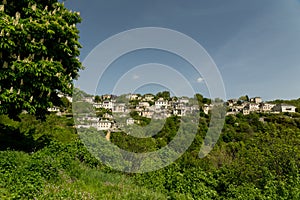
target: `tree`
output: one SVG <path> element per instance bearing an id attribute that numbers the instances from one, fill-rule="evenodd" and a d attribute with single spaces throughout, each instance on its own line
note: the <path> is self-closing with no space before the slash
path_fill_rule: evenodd
<path id="1" fill-rule="evenodd" d="M 3 0 L 0 6 L 0 106 L 0 114 L 7 114 L 12 118 L 17 119 L 17 116 L 24 110 L 39 117 L 44 118 L 47 112 L 47 108 L 60 103 L 58 93 L 68 94 L 72 94 L 73 86 L 73 79 L 77 78 L 79 70 L 83 68 L 78 58 L 81 46 L 79 42 L 78 30 L 75 25 L 81 21 L 81 19 L 78 12 L 73 12 L 66 9 L 63 4 L 55 0 Z"/>
<path id="2" fill-rule="evenodd" d="M 170 98 L 170 92 L 168 91 L 164 91 L 162 92 L 158 92 L 156 95 L 157 100 L 159 98 L 163 98 L 165 100 L 169 100 Z"/>
<path id="3" fill-rule="evenodd" d="M 240 102 L 241 101 L 244 101 L 249 102 L 250 99 L 249 99 L 248 95 L 243 96 L 239 97 Z"/>
<path id="4" fill-rule="evenodd" d="M 96 95 L 94 99 L 94 101 L 98 103 L 101 102 L 101 97 L 98 95 Z"/>

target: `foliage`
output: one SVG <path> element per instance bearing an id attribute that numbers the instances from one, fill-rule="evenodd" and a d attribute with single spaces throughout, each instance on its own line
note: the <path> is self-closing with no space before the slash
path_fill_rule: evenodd
<path id="1" fill-rule="evenodd" d="M 170 92 L 168 91 L 164 91 L 162 92 L 158 92 L 155 97 L 155 100 L 160 99 L 158 98 L 163 98 L 165 100 L 170 100 Z"/>
<path id="2" fill-rule="evenodd" d="M 22 121 L 18 122 L 11 120 L 7 115 L 0 115 L 0 150 L 5 150 L 8 148 L 16 150 L 22 150 L 27 152 L 31 152 L 42 148 L 47 145 L 52 141 L 57 141 L 65 143 L 72 141 L 77 138 L 74 128 L 72 127 L 74 123 L 73 119 L 68 118 L 63 116 L 62 117 L 54 115 L 48 115 L 45 121 L 38 120 L 33 116 L 27 114 L 23 114 L 19 116 Z"/>
<path id="3" fill-rule="evenodd" d="M 300 139 L 300 117 L 295 114 L 257 114 L 253 113 L 249 115 L 234 115 L 226 116 L 226 121 L 219 140 L 210 154 L 201 160 L 198 156 L 199 151 L 209 125 L 210 115 L 200 116 L 197 134 L 194 141 L 187 151 L 174 163 L 157 171 L 140 174 L 126 174 L 114 171 L 94 158 L 82 143 L 73 137 L 65 138 L 51 131 L 56 125 L 62 127 L 57 133 L 65 131 L 64 135 L 70 135 L 71 123 L 65 117 L 49 116 L 45 122 L 41 123 L 29 115 L 21 116 L 22 122 L 16 122 L 5 116 L 1 117 L 2 128 L 1 133 L 12 131 L 24 133 L 35 127 L 35 134 L 24 134 L 28 140 L 33 141 L 45 134 L 49 138 L 49 142 L 32 153 L 7 150 L 0 152 L 0 199 L 62 199 L 66 198 L 79 199 L 193 199 L 300 199 L 300 151 L 299 147 Z M 124 149 L 134 152 L 146 152 L 153 151 L 168 144 L 176 134 L 180 122 L 180 118 L 173 117 L 166 120 L 162 129 L 158 134 L 150 138 L 137 138 L 121 133 L 111 133 L 111 142 Z M 95 138 L 87 137 L 88 142 L 93 142 Z M 36 146 L 39 143 L 31 143 Z M 109 152 L 105 152 L 109 157 Z M 147 126 L 142 128 L 146 130 Z M 99 137 L 99 133 L 95 135 Z"/>
<path id="4" fill-rule="evenodd" d="M 78 58 L 80 45 L 78 41 L 78 30 L 75 25 L 81 21 L 79 13 L 67 10 L 62 3 L 57 2 L 57 0 L 38 1 L 28 0 L 19 1 L 15 0 L 4 0 L 0 12 L 0 103 L 0 114 L 6 114 L 15 119 L 24 110 L 41 118 L 45 117 L 48 108 L 59 103 L 58 93 L 71 94 L 73 87 L 73 79 L 78 76 L 78 72 L 82 67 Z"/>
<path id="5" fill-rule="evenodd" d="M 270 103 L 278 104 L 283 103 L 284 103 L 295 106 L 297 109 L 296 109 L 299 114 L 300 112 L 300 97 L 299 99 L 289 100 L 281 100 L 277 99 L 279 100 L 270 101 Z"/>
<path id="6" fill-rule="evenodd" d="M 131 117 L 137 121 L 137 125 L 138 124 L 141 126 L 145 126 L 149 124 L 151 120 L 151 119 L 144 117 L 140 116 L 137 111 L 131 111 L 130 114 Z"/>
<path id="7" fill-rule="evenodd" d="M 128 180 L 126 176 L 116 173 L 107 173 L 105 169 L 89 154 L 81 143 L 75 141 L 69 144 L 56 143 L 52 143 L 47 147 L 31 155 L 15 151 L 4 151 L 0 152 L 0 191 L 4 191 L 0 195 L 0 199 L 119 199 L 165 199 L 164 195 L 144 188 L 135 186 L 133 182 Z"/>

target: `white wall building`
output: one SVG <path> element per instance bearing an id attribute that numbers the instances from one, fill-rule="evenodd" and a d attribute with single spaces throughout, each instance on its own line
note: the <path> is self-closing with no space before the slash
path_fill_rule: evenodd
<path id="1" fill-rule="evenodd" d="M 108 120 L 100 120 L 97 124 L 97 130 L 109 130 L 112 126 L 112 122 Z"/>
<path id="2" fill-rule="evenodd" d="M 155 108 L 157 109 L 161 109 L 162 107 L 166 108 L 168 105 L 168 101 L 161 98 L 156 101 L 155 102 Z"/>
<path id="3" fill-rule="evenodd" d="M 276 112 L 284 112 L 295 113 L 296 111 L 296 107 L 294 106 L 282 103 L 283 104 L 279 104 L 275 106 L 274 106 L 272 110 Z"/>
<path id="4" fill-rule="evenodd" d="M 181 98 L 177 101 L 180 103 L 187 104 L 189 103 L 189 99 L 187 98 Z"/>
<path id="5" fill-rule="evenodd" d="M 253 97 L 255 98 L 251 98 L 250 101 L 250 102 L 255 103 L 257 104 L 262 103 L 262 98 L 260 97 Z"/>
<path id="6" fill-rule="evenodd" d="M 250 103 L 248 106 L 248 107 L 251 113 L 251 111 L 258 111 L 259 109 L 259 104 L 254 103 Z"/>
<path id="7" fill-rule="evenodd" d="M 153 101 L 154 99 L 154 95 L 148 94 L 147 93 L 144 97 L 144 100 L 147 101 Z"/>
<path id="8" fill-rule="evenodd" d="M 125 111 L 125 103 L 117 103 L 115 104 L 114 104 L 112 112 L 119 113 L 124 113 Z"/>
<path id="9" fill-rule="evenodd" d="M 126 121 L 126 125 L 133 125 L 135 122 L 136 121 L 132 118 L 128 118 Z"/>
<path id="10" fill-rule="evenodd" d="M 274 104 L 266 103 L 262 103 L 260 106 L 261 113 L 262 112 L 271 112 L 274 106 L 277 106 Z"/>
<path id="11" fill-rule="evenodd" d="M 115 104 L 111 101 L 106 100 L 106 102 L 105 100 L 102 104 L 103 108 L 108 109 L 113 109 L 114 105 Z"/>
<path id="12" fill-rule="evenodd" d="M 150 107 L 150 106 L 149 102 L 139 102 L 139 107 L 143 107 L 146 108 Z"/>

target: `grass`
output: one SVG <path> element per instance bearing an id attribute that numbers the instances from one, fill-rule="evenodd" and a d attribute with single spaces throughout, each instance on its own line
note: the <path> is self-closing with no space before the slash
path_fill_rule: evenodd
<path id="1" fill-rule="evenodd" d="M 0 151 L 0 199 L 39 199 L 43 200 L 48 199 L 107 199 L 125 199 L 146 199 L 164 199 L 168 198 L 164 194 L 136 185 L 130 175 L 123 174 L 116 172 L 111 172 L 102 166 L 96 167 L 90 167 L 88 164 L 78 160 L 75 156 L 79 152 L 59 152 L 55 155 L 52 153 L 54 147 L 46 148 L 32 154 L 16 151 L 9 150 L 5 151 Z M 66 144 L 60 144 L 64 146 Z"/>

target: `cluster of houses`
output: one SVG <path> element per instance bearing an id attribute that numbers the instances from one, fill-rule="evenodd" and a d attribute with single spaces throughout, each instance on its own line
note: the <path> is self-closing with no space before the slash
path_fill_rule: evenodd
<path id="1" fill-rule="evenodd" d="M 90 104 L 97 110 L 103 109 L 109 111 L 102 116 L 101 118 L 87 115 L 78 117 L 76 128 L 88 128 L 93 127 L 99 130 L 104 130 L 117 131 L 120 126 L 127 125 L 131 125 L 139 122 L 139 121 L 130 117 L 129 113 L 134 111 L 141 117 L 156 119 L 164 119 L 174 115 L 179 116 L 186 116 L 186 115 L 199 112 L 199 106 L 192 103 L 190 99 L 186 97 L 166 99 L 162 98 L 156 98 L 155 95 L 149 94 L 144 95 L 134 94 L 129 94 L 125 97 L 126 101 L 119 101 L 117 96 L 111 95 L 102 95 L 98 100 L 93 96 L 83 97 L 82 101 Z M 296 112 L 296 107 L 291 105 L 283 104 L 276 104 L 264 102 L 259 96 L 242 101 L 237 99 L 231 99 L 226 102 L 227 108 L 227 115 L 234 115 L 240 113 L 247 115 L 252 112 L 275 113 L 287 112 L 292 113 Z M 203 112 L 207 115 L 212 108 L 212 105 L 205 104 L 202 108 Z M 116 123 L 115 116 L 126 118 L 123 124 Z"/>
<path id="2" fill-rule="evenodd" d="M 263 102 L 262 98 L 260 97 L 253 97 L 255 98 L 250 98 L 249 101 L 242 101 L 235 99 L 231 99 L 227 101 L 228 110 L 227 115 L 229 115 L 241 113 L 245 115 L 247 115 L 251 113 L 251 112 L 272 113 L 280 113 L 285 112 L 292 113 L 296 112 L 296 107 L 294 106 L 282 103 L 280 104 L 276 104 Z"/>
<path id="3" fill-rule="evenodd" d="M 139 122 L 139 120 L 136 120 L 130 117 L 128 117 L 130 112 L 134 111 L 141 117 L 149 118 L 154 119 L 164 119 L 169 117 L 173 115 L 180 116 L 186 116 L 187 114 L 194 113 L 199 111 L 199 105 L 192 105 L 188 97 L 176 98 L 172 98 L 169 100 L 162 98 L 155 98 L 155 96 L 151 94 L 142 95 L 134 94 L 128 94 L 126 97 L 127 102 L 119 103 L 117 97 L 112 95 L 105 95 L 101 96 L 101 101 L 95 102 L 95 97 L 86 97 L 81 100 L 92 104 L 94 108 L 99 109 L 103 108 L 110 111 L 114 116 L 116 115 L 120 117 L 127 117 L 123 125 L 131 125 Z M 105 115 L 101 117 L 103 118 L 97 119 L 86 116 L 78 119 L 81 123 L 77 126 L 78 128 L 82 127 L 86 128 L 90 126 L 91 127 L 97 128 L 97 130 L 115 130 L 123 124 L 116 125 L 115 120 L 113 116 L 107 113 Z M 206 109 L 207 113 L 208 115 L 208 109 Z"/>

